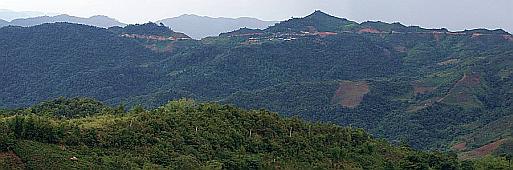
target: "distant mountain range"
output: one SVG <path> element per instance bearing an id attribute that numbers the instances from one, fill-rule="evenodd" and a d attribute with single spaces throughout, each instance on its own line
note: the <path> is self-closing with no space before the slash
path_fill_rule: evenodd
<path id="1" fill-rule="evenodd" d="M 110 104 L 143 105 L 149 108 L 158 107 L 173 99 L 192 98 L 201 101 L 215 101 L 250 109 L 267 109 L 288 116 L 298 116 L 307 120 L 333 123 L 361 128 L 380 138 L 385 138 L 395 143 L 404 142 L 415 148 L 426 149 L 455 150 L 463 157 L 471 158 L 490 154 L 513 153 L 513 136 L 510 129 L 513 118 L 513 36 L 503 30 L 491 30 L 481 29 L 453 32 L 446 29 L 427 29 L 416 26 L 406 26 L 399 23 L 371 22 L 359 23 L 317 11 L 310 15 L 281 22 L 265 29 L 241 29 L 217 36 L 191 41 L 187 36 L 161 25 L 153 23 L 105 29 L 89 26 L 65 23 L 44 24 L 32 27 L 0 27 L 0 107 L 9 108 L 25 107 L 57 96 L 74 97 L 79 96 L 92 97 Z"/>
<path id="2" fill-rule="evenodd" d="M 0 107 L 0 128 L 0 148 L 15 148 L 10 157 L 17 157 L 31 169 L 43 169 L 47 167 L 82 167 L 77 168 L 107 169 L 119 162 L 132 162 L 135 168 L 140 166 L 169 168 L 182 162 L 212 166 L 228 169 L 247 169 L 267 165 L 287 169 L 284 163 L 306 162 L 306 168 L 294 167 L 289 169 L 309 169 L 309 162 L 320 169 L 377 169 L 383 166 L 392 169 L 472 169 L 473 165 L 484 168 L 473 160 L 484 157 L 483 162 L 492 162 L 483 169 L 493 169 L 500 164 L 507 170 L 508 159 L 496 157 L 513 153 L 513 35 L 499 29 L 495 30 L 478 29 L 455 32 L 444 29 L 429 29 L 397 23 L 371 22 L 359 23 L 317 11 L 310 15 L 281 22 L 264 29 L 244 28 L 216 36 L 195 40 L 162 24 L 152 23 L 105 28 L 69 23 L 52 23 L 29 27 L 0 27 Z M 314 122 L 322 122 L 365 129 L 370 135 L 361 130 L 340 129 L 335 126 L 305 123 L 297 119 L 282 119 L 264 109 Z M 97 101 L 79 98 L 68 100 L 61 98 L 35 105 L 39 101 L 60 97 L 91 97 L 118 107 L 108 107 Z M 187 99 L 218 102 L 252 110 L 247 111 L 230 106 L 197 103 Z M 408 146 L 418 149 L 442 151 L 431 155 L 411 150 Z M 372 136 L 386 139 L 400 148 L 392 146 L 382 140 L 373 140 Z M 465 161 L 465 168 L 459 168 L 458 158 Z M 59 157 L 40 157 L 48 153 Z M 168 103 L 168 101 L 181 98 L 185 99 Z M 134 148 L 127 154 L 125 148 Z M 129 113 L 124 112 L 133 105 Z"/>
<path id="3" fill-rule="evenodd" d="M 50 16 L 44 16 L 31 18 L 21 19 L 16 19 L 9 22 L 9 25 L 20 26 L 26 26 L 24 27 L 30 26 L 41 25 L 39 24 L 49 23 L 64 22 L 75 23 L 94 26 L 106 28 L 116 26 L 125 26 L 126 24 L 120 22 L 112 18 L 105 16 L 97 15 L 99 16 L 93 16 L 88 18 L 84 18 L 67 15 L 63 14 L 64 15 Z"/>
<path id="4" fill-rule="evenodd" d="M 199 39 L 212 36 L 217 36 L 223 33 L 227 33 L 241 28 L 256 29 L 265 29 L 279 22 L 277 21 L 264 21 L 259 19 L 247 17 L 233 18 L 229 18 L 221 17 L 217 18 L 205 16 L 200 16 L 192 14 L 186 14 L 176 17 L 168 18 L 156 21 L 153 23 L 161 23 L 171 28 L 172 30 L 184 33 L 194 39 Z M 0 27 L 9 25 L 18 26 L 33 26 L 48 23 L 62 22 L 75 23 L 106 28 L 117 26 L 124 26 L 128 25 L 108 16 L 98 15 L 87 18 L 72 16 L 65 14 L 49 13 L 33 11 L 15 11 L 4 9 L 0 9 Z M 409 27 L 396 23 L 385 25 L 385 31 L 386 30 L 409 29 L 410 31 L 421 28 L 417 26 Z M 363 26 L 384 26 L 382 22 L 369 21 L 361 23 Z M 354 26 L 359 23 L 345 19 L 340 21 L 332 20 L 338 24 L 331 24 L 334 25 L 344 24 L 344 22 L 353 23 Z M 323 15 L 323 12 L 316 12 L 311 16 L 316 16 Z M 280 27 L 276 27 L 272 29 L 282 28 Z M 325 21 L 324 23 L 329 23 L 329 21 Z M 373 30 L 365 30 L 369 32 Z"/>
<path id="5" fill-rule="evenodd" d="M 209 36 L 213 36 L 243 28 L 264 29 L 278 22 L 272 21 L 263 21 L 258 19 L 245 17 L 239 18 L 215 18 L 203 16 L 191 15 L 182 15 L 182 16 L 155 21 L 158 23 L 162 23 L 167 26 L 176 31 L 182 32 L 195 39 L 201 39 Z M 100 15 L 87 18 L 78 17 L 62 14 L 64 15 L 50 16 L 41 16 L 29 18 L 15 19 L 10 22 L 0 19 L 0 27 L 9 25 L 18 26 L 23 26 L 25 27 L 38 25 L 46 23 L 66 22 L 71 23 L 75 23 L 106 28 L 117 26 L 126 26 L 127 24 L 119 22 L 115 19 Z"/>
<path id="6" fill-rule="evenodd" d="M 118 21 L 115 19 L 104 16 L 99 15 L 86 18 L 79 17 L 63 14 L 59 15 L 54 13 L 48 13 L 32 11 L 15 11 L 3 9 L 0 9 L 0 27 L 9 25 L 18 26 L 23 26 L 25 27 L 38 25 L 46 23 L 66 22 L 71 23 L 75 23 L 106 28 L 116 26 L 123 26 L 128 25 Z"/>
<path id="7" fill-rule="evenodd" d="M 0 9 L 0 20 L 4 20 L 9 21 L 16 19 L 23 18 L 27 18 L 40 16 L 44 16 L 46 15 L 50 16 L 59 15 L 55 13 L 49 13 L 34 11 L 15 11 L 4 9 Z"/>
<path id="8" fill-rule="evenodd" d="M 239 18 L 215 18 L 203 16 L 191 15 L 182 15 L 177 17 L 160 20 L 155 22 L 162 23 L 174 30 L 180 32 L 184 33 L 195 39 L 199 39 L 204 38 L 210 36 L 216 36 L 223 33 L 235 30 L 246 27 L 246 28 L 263 29 L 268 27 L 278 22 L 275 21 L 263 21 L 258 19 L 245 17 Z"/>

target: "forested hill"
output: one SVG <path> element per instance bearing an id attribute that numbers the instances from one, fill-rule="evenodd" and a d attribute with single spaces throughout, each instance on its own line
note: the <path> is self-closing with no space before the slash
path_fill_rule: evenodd
<path id="1" fill-rule="evenodd" d="M 304 31 L 312 32 L 319 31 L 317 32 L 338 31 L 342 31 L 345 26 L 352 25 L 359 25 L 356 22 L 345 19 L 332 16 L 327 14 L 320 11 L 316 11 L 313 13 L 303 18 L 295 18 L 285 21 L 279 23 L 266 29 L 266 31 L 275 32 L 297 32 Z"/>
<path id="2" fill-rule="evenodd" d="M 396 147 L 382 140 L 375 139 L 360 129 L 345 128 L 334 125 L 304 122 L 297 118 L 284 118 L 275 113 L 262 110 L 244 110 L 232 106 L 209 103 L 198 103 L 191 100 L 177 100 L 152 110 L 145 110 L 140 107 L 135 107 L 126 113 L 123 107 L 109 107 L 93 100 L 84 98 L 66 99 L 62 98 L 45 102 L 26 109 L 0 112 L 0 167 L 11 169 L 177 169 L 362 169 L 457 169 L 499 167 L 505 165 L 505 160 L 489 158 L 495 162 L 479 161 L 458 161 L 455 154 L 446 154 L 434 152 L 417 152 L 406 146 Z"/>
<path id="3" fill-rule="evenodd" d="M 314 13 L 302 18 L 294 18 L 281 22 L 262 30 L 262 31 L 270 33 L 320 33 L 324 32 L 343 33 L 341 32 L 350 33 L 422 33 L 426 33 L 430 34 L 434 33 L 465 34 L 471 34 L 475 33 L 484 34 L 509 35 L 509 33 L 501 29 L 493 30 L 480 29 L 460 31 L 461 32 L 451 32 L 445 28 L 435 29 L 429 29 L 416 26 L 406 26 L 400 23 L 387 23 L 379 21 L 370 21 L 359 23 L 343 18 L 332 16 L 321 11 L 315 11 Z M 240 30 L 246 29 L 244 28 Z"/>
<path id="4" fill-rule="evenodd" d="M 174 31 L 162 24 L 158 25 L 154 23 L 148 23 L 144 24 L 128 25 L 124 27 L 112 27 L 108 29 L 120 35 L 131 35 L 152 36 L 159 36 L 167 38 L 175 38 L 173 39 L 182 38 L 191 38 L 183 33 L 179 33 Z"/>
<path id="5" fill-rule="evenodd" d="M 65 23 L 56 23 L 54 24 L 45 24 L 28 28 L 11 26 L 0 28 L 0 50 L 1 70 L 0 77 L 1 95 L 0 106 L 25 106 L 40 101 L 59 96 L 89 96 L 103 100 L 107 100 L 118 97 L 128 97 L 146 94 L 157 88 L 152 82 L 159 80 L 161 75 L 154 73 L 158 70 L 146 66 L 166 59 L 166 56 L 156 53 L 142 45 L 138 41 L 147 41 L 148 36 L 138 36 L 134 33 L 124 37 L 120 32 L 89 26 Z M 187 37 L 186 35 L 174 32 L 165 27 L 155 26 L 153 28 L 168 34 L 172 37 Z M 131 25 L 122 30 L 137 30 L 137 26 Z M 151 29 L 147 31 L 157 32 Z"/>
<path id="6" fill-rule="evenodd" d="M 513 36 L 501 30 L 470 30 L 459 32 L 451 32 L 445 29 L 428 29 L 396 23 L 371 22 L 359 23 L 336 17 L 318 11 L 309 16 L 284 21 L 264 30 L 254 29 L 244 29 L 200 40 L 193 40 L 157 24 L 136 25 L 106 29 L 66 23 L 46 24 L 29 28 L 15 27 L 0 28 L 0 93 L 0 105 L 7 108 L 26 107 L 41 101 L 62 96 L 69 97 L 82 96 L 95 98 L 110 104 L 142 105 L 153 108 L 164 104 L 168 101 L 185 97 L 203 101 L 216 101 L 250 109 L 264 108 L 288 116 L 296 116 L 308 120 L 328 122 L 362 128 L 375 136 L 385 138 L 394 143 L 404 142 L 419 149 L 455 150 L 463 158 L 473 158 L 491 154 L 511 153 L 512 136 L 508 124 L 513 113 Z"/>

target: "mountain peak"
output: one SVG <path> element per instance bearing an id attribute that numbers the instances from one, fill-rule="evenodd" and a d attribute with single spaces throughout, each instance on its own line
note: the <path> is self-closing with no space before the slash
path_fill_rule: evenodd
<path id="1" fill-rule="evenodd" d="M 303 31 L 312 32 L 337 32 L 342 31 L 341 28 L 346 25 L 350 25 L 352 24 L 356 25 L 358 23 L 342 18 L 340 18 L 330 15 L 319 10 L 316 10 L 315 12 L 305 17 L 301 18 L 293 18 L 289 20 L 281 22 L 280 23 L 268 28 L 267 31 L 274 32 L 299 32 Z"/>
<path id="2" fill-rule="evenodd" d="M 304 18 L 310 18 L 325 17 L 335 17 L 333 16 L 321 11 L 322 10 L 316 10 L 316 11 L 309 15 Z"/>

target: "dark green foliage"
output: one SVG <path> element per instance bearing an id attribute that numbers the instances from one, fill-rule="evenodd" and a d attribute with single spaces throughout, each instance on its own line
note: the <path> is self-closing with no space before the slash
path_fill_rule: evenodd
<path id="1" fill-rule="evenodd" d="M 454 156 L 440 153 L 427 153 L 414 151 L 406 147 L 395 147 L 382 140 L 376 140 L 360 129 L 343 128 L 339 126 L 315 123 L 308 123 L 295 118 L 282 118 L 277 114 L 263 110 L 253 111 L 244 110 L 230 106 L 209 103 L 203 104 L 188 100 L 177 100 L 151 111 L 138 108 L 123 115 L 111 115 L 107 113 L 96 114 L 87 118 L 60 119 L 53 117 L 30 115 L 19 115 L 1 119 L 3 135 L 15 133 L 15 137 L 8 137 L 11 142 L 1 142 L 2 146 L 13 149 L 29 169 L 64 168 L 111 168 L 116 169 L 149 168 L 183 169 L 196 168 L 249 169 L 285 168 L 300 169 L 308 168 L 335 169 L 360 168 L 367 169 L 378 169 L 386 166 L 398 169 L 420 168 L 451 169 L 457 168 L 461 165 Z M 7 137 L 2 136 L 2 141 Z"/>
<path id="2" fill-rule="evenodd" d="M 225 33 L 221 33 L 219 36 L 221 37 L 224 36 L 257 36 L 264 33 L 264 31 L 259 29 L 241 28 L 241 29 Z"/>
<path id="3" fill-rule="evenodd" d="M 383 22 L 377 21 L 366 21 L 368 22 L 364 22 L 360 25 L 364 28 L 371 28 L 375 29 L 379 31 L 386 32 L 431 32 L 435 31 L 442 32 L 450 32 L 446 29 L 426 29 L 416 26 L 410 26 L 408 27 L 399 23 L 391 23 L 391 24 Z"/>
<path id="4" fill-rule="evenodd" d="M 76 118 L 81 117 L 92 116 L 98 113 L 105 112 L 115 112 L 103 104 L 95 100 L 86 98 L 80 98 L 66 99 L 62 97 L 57 99 L 49 101 L 43 102 L 28 109 L 28 112 L 35 114 L 62 117 Z M 124 112 L 124 109 L 121 111 Z"/>
<path id="5" fill-rule="evenodd" d="M 14 131 L 9 130 L 9 128 L 6 124 L 2 123 L 0 126 L 1 130 L 0 128 L 0 152 L 4 152 L 7 151 L 12 150 L 12 146 L 14 146 L 15 142 L 15 136 L 13 132 Z"/>
<path id="6" fill-rule="evenodd" d="M 187 38 L 189 38 L 188 36 L 182 33 L 178 33 L 171 30 L 170 28 L 163 25 L 159 25 L 149 22 L 151 23 L 141 24 L 130 25 L 123 27 L 112 27 L 108 29 L 120 35 L 123 34 L 129 34 L 148 35 L 164 36 L 168 37 Z"/>
<path id="7" fill-rule="evenodd" d="M 511 115 L 513 103 L 513 56 L 511 35 L 502 31 L 473 30 L 456 33 L 448 32 L 444 29 L 436 30 L 377 22 L 357 23 L 328 15 L 319 11 L 307 17 L 291 19 L 264 30 L 241 29 L 239 33 L 257 32 L 263 34 L 241 37 L 220 36 L 201 40 L 153 42 L 120 37 L 124 33 L 163 35 L 171 31 L 163 26 L 152 24 L 106 29 L 63 23 L 49 24 L 29 28 L 5 27 L 0 29 L 0 71 L 0 106 L 11 108 L 30 105 L 40 101 L 61 96 L 71 97 L 78 96 L 92 97 L 113 105 L 126 104 L 113 110 L 111 114 L 123 112 L 134 105 L 140 104 L 148 108 L 154 108 L 174 99 L 185 97 L 206 101 L 218 101 L 252 109 L 266 108 L 284 115 L 296 115 L 302 118 L 364 128 L 374 135 L 394 141 L 404 141 L 415 148 L 447 150 L 449 144 L 472 133 L 475 128 L 492 135 L 471 141 L 471 149 L 494 140 L 499 136 L 511 137 L 511 130 L 504 128 L 488 131 L 482 129 Z M 333 100 L 340 81 L 364 81 L 369 83 L 370 92 L 363 97 L 363 101 L 355 108 L 342 107 Z M 66 108 L 54 104 L 38 109 L 46 114 L 70 117 L 96 116 L 89 110 Z M 477 75 L 478 83 L 467 85 L 458 83 L 466 75 Z M 430 90 L 420 93 L 414 93 L 415 82 Z M 373 28 L 385 33 L 358 33 L 362 28 Z M 155 52 L 152 45 L 169 48 L 164 52 Z M 339 33 L 336 35 L 322 35 L 315 34 L 322 31 Z M 192 163 L 196 160 L 182 157 Z M 98 106 L 93 112 L 102 109 Z"/>
<path id="8" fill-rule="evenodd" d="M 466 30 L 461 32 L 469 33 L 473 33 L 490 34 L 495 34 L 499 35 L 508 34 L 508 32 L 507 32 L 502 29 L 489 30 L 485 29 L 476 29 L 472 30 Z"/>
<path id="9" fill-rule="evenodd" d="M 299 31 L 314 32 L 318 31 L 321 32 L 327 32 L 331 31 L 335 32 L 344 30 L 347 27 L 351 25 L 359 25 L 355 22 L 345 19 L 339 18 L 332 16 L 320 11 L 316 11 L 313 13 L 303 18 L 295 18 L 285 21 L 279 23 L 265 30 L 271 32 L 301 32 Z"/>
<path id="10" fill-rule="evenodd" d="M 233 94 L 221 102 L 226 103 L 231 103 L 236 105 L 259 109 L 260 108 L 267 108 L 284 114 L 288 116 L 299 116 L 308 120 L 321 121 L 323 115 L 314 110 L 319 110 L 317 106 L 321 106 L 327 104 L 332 103 L 332 97 L 333 93 L 337 88 L 340 82 L 336 81 L 328 81 L 326 82 L 308 82 L 286 83 L 259 90 L 253 91 L 238 92 Z M 333 106 L 328 105 L 323 111 L 328 112 Z M 294 110 L 294 112 L 289 112 L 290 110 Z M 281 101 L 289 101 L 285 103 Z M 304 104 L 305 102 L 310 104 Z"/>
<path id="11" fill-rule="evenodd" d="M 157 61 L 163 58 L 136 43 L 123 38 L 105 29 L 74 24 L 58 23 L 55 24 L 45 24 L 29 28 L 15 27 L 4 27 L 0 29 L 0 57 L 2 61 L 0 65 L 1 69 L 0 76 L 1 95 L 0 104 L 3 106 L 16 107 L 34 104 L 34 101 L 43 100 L 60 96 L 86 96 L 98 98 L 102 100 L 116 100 L 112 98 L 126 97 L 143 94 L 152 88 L 152 81 L 158 79 L 159 75 L 155 74 L 155 70 L 140 66 Z"/>

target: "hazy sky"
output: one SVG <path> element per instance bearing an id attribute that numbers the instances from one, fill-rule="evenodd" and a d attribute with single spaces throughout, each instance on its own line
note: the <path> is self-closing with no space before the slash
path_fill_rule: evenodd
<path id="1" fill-rule="evenodd" d="M 304 16 L 318 9 L 334 15 L 356 21 L 379 20 L 390 22 L 398 21 L 407 25 L 418 25 L 433 28 L 446 27 L 452 30 L 459 30 L 469 28 L 503 28 L 513 33 L 513 0 L 0 0 L 0 9 L 7 9 L 19 11 L 36 11 L 62 13 L 78 16 L 87 17 L 100 14 L 112 17 L 126 23 L 138 23 L 157 20 L 165 18 L 178 16 L 182 14 L 193 14 L 217 17 L 239 17 L 246 16 L 259 18 L 265 20 L 283 20 L 293 17 Z"/>

